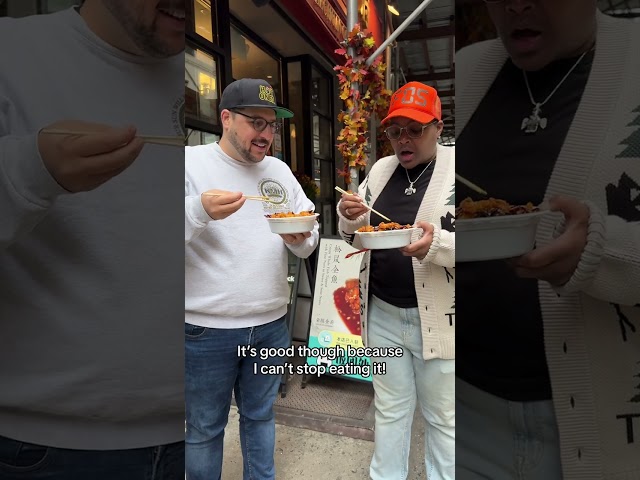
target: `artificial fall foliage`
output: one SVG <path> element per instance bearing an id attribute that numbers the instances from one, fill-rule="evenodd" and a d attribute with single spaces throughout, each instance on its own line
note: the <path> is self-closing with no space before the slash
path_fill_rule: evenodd
<path id="1" fill-rule="evenodd" d="M 375 41 L 371 32 L 367 30 L 360 30 L 360 25 L 356 24 L 346 40 L 341 43 L 342 47 L 334 52 L 345 57 L 345 64 L 334 67 L 338 74 L 338 78 L 340 86 L 340 97 L 344 102 L 345 110 L 341 111 L 337 119 L 344 125 L 337 138 L 339 142 L 337 146 L 344 160 L 344 168 L 338 171 L 339 175 L 344 177 L 347 185 L 351 182 L 349 172 L 350 167 L 356 167 L 361 170 L 367 165 L 367 151 L 369 144 L 369 120 L 374 112 L 380 119 L 386 115 L 392 91 L 386 89 L 385 78 L 385 72 L 387 67 L 382 55 L 378 56 L 369 67 L 365 62 L 376 50 Z M 354 55 L 349 55 L 348 50 L 352 46 Z"/>
<path id="2" fill-rule="evenodd" d="M 302 188 L 306 196 L 314 203 L 316 199 L 319 194 L 320 194 L 320 190 L 314 180 L 308 176 L 302 173 L 298 172 L 294 172 L 294 176 L 298 181 Z"/>

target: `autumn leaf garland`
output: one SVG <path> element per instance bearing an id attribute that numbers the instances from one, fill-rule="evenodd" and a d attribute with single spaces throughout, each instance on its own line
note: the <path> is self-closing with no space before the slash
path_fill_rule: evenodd
<path id="1" fill-rule="evenodd" d="M 369 142 L 369 120 L 374 112 L 382 119 L 387 113 L 391 91 L 386 89 L 385 78 L 385 72 L 387 67 L 382 55 L 378 56 L 369 67 L 365 62 L 376 50 L 375 41 L 371 32 L 367 30 L 360 31 L 360 25 L 356 24 L 346 40 L 341 43 L 342 47 L 334 52 L 345 57 L 345 64 L 334 67 L 338 74 L 338 78 L 340 86 L 340 97 L 344 102 L 345 109 L 338 116 L 338 121 L 344 125 L 336 139 L 340 142 L 336 146 L 343 157 L 344 163 L 343 169 L 338 171 L 339 175 L 344 177 L 347 185 L 351 182 L 349 172 L 350 167 L 364 168 L 367 163 L 367 154 L 366 150 Z M 347 50 L 353 46 L 354 56 L 349 55 Z M 353 87 L 356 82 L 359 88 Z"/>

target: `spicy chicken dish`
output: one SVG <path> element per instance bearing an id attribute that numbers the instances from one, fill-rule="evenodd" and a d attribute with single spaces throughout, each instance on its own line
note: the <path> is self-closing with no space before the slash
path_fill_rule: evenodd
<path id="1" fill-rule="evenodd" d="M 487 217 L 492 217 L 533 213 L 539 211 L 539 207 L 535 206 L 530 202 L 524 205 L 512 205 L 503 200 L 492 198 L 484 200 L 474 201 L 470 198 L 465 198 L 456 209 L 456 219 L 471 219 Z"/>
<path id="2" fill-rule="evenodd" d="M 346 280 L 345 285 L 340 287 L 334 291 L 334 303 L 339 314 L 345 325 L 351 334 L 357 335 L 361 335 L 360 310 L 359 283 L 359 279 L 355 278 Z"/>
<path id="3" fill-rule="evenodd" d="M 372 225 L 361 227 L 356 231 L 361 233 L 370 232 L 377 232 L 397 230 L 401 230 L 413 228 L 410 224 L 402 225 L 394 222 L 386 223 L 382 222 L 377 226 L 370 226 Z"/>
<path id="4" fill-rule="evenodd" d="M 289 218 L 300 217 L 313 216 L 316 214 L 312 211 L 303 211 L 299 213 L 287 212 L 281 212 L 268 215 L 266 215 L 266 218 Z"/>

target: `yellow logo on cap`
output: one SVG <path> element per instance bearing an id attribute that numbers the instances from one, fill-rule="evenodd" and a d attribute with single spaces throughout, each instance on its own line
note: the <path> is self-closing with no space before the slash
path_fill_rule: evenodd
<path id="1" fill-rule="evenodd" d="M 275 105 L 276 104 L 275 100 L 275 96 L 273 88 L 270 86 L 259 85 L 259 97 L 260 99 L 271 103 Z"/>

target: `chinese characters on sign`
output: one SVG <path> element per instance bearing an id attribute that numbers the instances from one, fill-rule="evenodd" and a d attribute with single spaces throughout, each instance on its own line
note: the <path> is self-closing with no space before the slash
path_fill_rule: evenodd
<path id="1" fill-rule="evenodd" d="M 348 254 L 358 251 L 341 239 L 321 238 L 318 248 L 317 268 L 308 346 L 312 348 L 317 347 L 328 348 L 343 347 L 347 352 L 347 345 L 355 348 L 363 346 L 361 333 L 359 284 L 358 280 L 361 260 L 360 254 L 345 258 Z M 370 359 L 366 357 L 341 357 L 330 361 L 335 365 L 370 365 Z M 341 376 L 371 381 L 371 374 L 350 373 Z M 310 356 L 306 359 L 309 365 L 316 365 L 320 362 L 325 362 L 329 360 Z M 363 369 L 365 373 L 371 369 Z"/>

